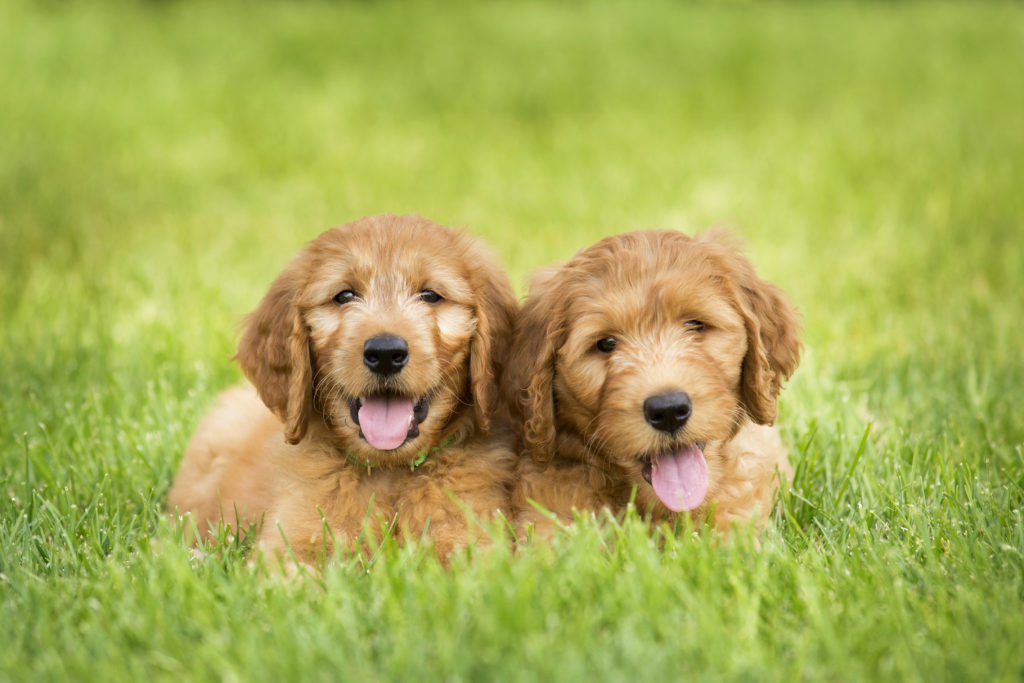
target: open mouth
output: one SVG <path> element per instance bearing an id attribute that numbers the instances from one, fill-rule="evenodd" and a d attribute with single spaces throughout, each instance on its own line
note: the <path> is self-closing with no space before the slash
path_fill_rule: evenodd
<path id="1" fill-rule="evenodd" d="M 706 495 L 708 487 L 708 471 L 704 455 L 705 443 L 695 443 L 684 446 L 678 450 L 670 451 L 654 456 L 650 462 L 643 464 L 642 475 L 647 482 L 651 484 L 657 497 L 666 507 L 675 512 L 694 509 L 702 503 Z"/>
<path id="2" fill-rule="evenodd" d="M 353 422 L 360 427 L 359 435 L 377 450 L 393 450 L 419 435 L 419 425 L 426 419 L 429 409 L 429 397 L 425 396 L 417 399 L 391 394 L 384 394 L 353 399 L 349 402 L 350 412 Z"/>

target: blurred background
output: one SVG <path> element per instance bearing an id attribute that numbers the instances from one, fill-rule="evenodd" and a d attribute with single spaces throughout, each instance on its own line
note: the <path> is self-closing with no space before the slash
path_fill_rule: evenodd
<path id="1" fill-rule="evenodd" d="M 388 671 L 472 680 L 502 664 L 518 672 L 510 627 L 540 671 L 569 670 L 621 679 L 638 670 L 677 676 L 688 667 L 727 679 L 859 678 L 1020 680 L 1024 562 L 1024 453 L 1022 332 L 1024 294 L 1024 5 L 1018 2 L 675 2 L 666 0 L 518 1 L 0 1 L 0 587 L 0 622 L 17 625 L 0 662 L 17 679 L 96 677 L 99 652 L 113 677 L 198 670 L 250 680 L 324 663 Z M 232 361 L 239 321 L 301 244 L 333 225 L 378 212 L 413 212 L 482 237 L 492 245 L 522 294 L 529 273 L 611 233 L 652 227 L 698 232 L 717 224 L 732 226 L 761 275 L 781 285 L 804 315 L 806 352 L 781 402 L 780 424 L 798 472 L 765 554 L 732 554 L 725 572 L 716 546 L 645 556 L 646 535 L 604 565 L 607 547 L 566 544 L 556 560 L 539 554 L 423 582 L 417 595 L 404 592 L 421 567 L 403 559 L 358 582 L 345 570 L 332 587 L 337 619 L 321 619 L 320 595 L 298 602 L 238 576 L 243 557 L 195 559 L 170 540 L 155 554 L 149 538 L 163 528 L 160 509 L 186 441 L 217 392 L 241 378 Z M 644 557 L 651 583 L 618 584 L 619 609 L 593 597 Z M 429 633 L 453 633 L 440 658 L 421 664 L 405 643 Z M 577 626 L 574 646 L 541 632 L 561 615 Z M 465 620 L 464 605 L 473 600 L 499 608 Z M 551 588 L 535 601 L 506 587 Z M 251 624 L 285 624 L 254 639 Z M 363 621 L 375 624 L 373 639 L 360 638 Z"/>

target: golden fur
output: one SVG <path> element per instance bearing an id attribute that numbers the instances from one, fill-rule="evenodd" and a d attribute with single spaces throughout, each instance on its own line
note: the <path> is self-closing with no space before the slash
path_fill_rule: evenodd
<path id="1" fill-rule="evenodd" d="M 506 509 L 515 461 L 509 429 L 497 415 L 497 381 L 518 304 L 506 277 L 477 241 L 416 216 L 384 216 L 366 218 L 325 232 L 309 244 L 276 279 L 258 307 L 247 318 L 236 358 L 252 385 L 228 390 L 200 425 L 190 443 L 167 503 L 172 512 L 192 514 L 200 531 L 211 534 L 220 522 L 238 528 L 263 519 L 259 548 L 281 556 L 287 545 L 299 560 L 308 562 L 333 551 L 335 540 L 345 549 L 353 549 L 367 519 L 371 539 L 387 524 L 400 539 L 418 539 L 426 532 L 441 556 L 471 541 L 470 524 L 464 509 L 481 520 Z M 356 415 L 366 396 L 422 397 L 428 411 L 395 448 L 375 448 L 363 437 Z M 383 335 L 397 335 L 408 343 L 407 363 L 392 375 L 377 374 L 366 361 L 364 344 Z M 422 452 L 428 455 L 421 465 L 412 465 Z"/>
<path id="2" fill-rule="evenodd" d="M 662 503 L 649 482 L 651 461 L 662 453 L 704 443 L 707 491 L 699 507 L 688 512 L 700 520 L 713 510 L 715 527 L 726 533 L 734 521 L 755 517 L 759 528 L 767 517 L 778 483 L 777 472 L 792 473 L 783 447 L 773 427 L 778 393 L 799 362 L 798 317 L 778 288 L 759 279 L 747 259 L 714 238 L 693 239 L 673 231 L 644 231 L 609 237 L 582 251 L 564 265 L 542 271 L 534 281 L 515 328 L 511 355 L 501 383 L 523 451 L 512 499 L 515 524 L 520 535 L 532 524 L 549 534 L 549 521 L 529 503 L 534 500 L 568 524 L 575 510 L 624 510 L 635 490 L 636 508 L 656 522 L 677 516 Z M 652 427 L 642 414 L 645 398 L 669 392 L 685 392 L 692 402 L 692 413 L 679 431 L 669 434 Z M 603 352 L 597 343 L 607 337 L 616 340 L 612 352 Z"/>

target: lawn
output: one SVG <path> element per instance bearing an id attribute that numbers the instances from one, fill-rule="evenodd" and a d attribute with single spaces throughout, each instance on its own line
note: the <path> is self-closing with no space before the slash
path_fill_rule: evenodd
<path id="1" fill-rule="evenodd" d="M 0 680 L 862 680 L 1021 680 L 1024 675 L 1024 322 L 1024 5 L 999 3 L 559 2 L 22 2 L 0 1 L 0 659 Z M 520 292 L 530 272 L 610 233 L 658 226 L 697 232 L 719 222 L 734 226 L 760 273 L 783 287 L 805 316 L 805 358 L 782 398 L 780 423 L 798 472 L 759 553 L 742 540 L 723 547 L 686 529 L 649 529 L 637 520 L 583 520 L 553 544 L 467 553 L 447 572 L 417 548 L 385 548 L 372 563 L 340 559 L 311 581 L 270 580 L 248 569 L 240 548 L 229 543 L 195 556 L 177 539 L 160 510 L 187 439 L 216 394 L 241 377 L 231 360 L 240 316 L 253 307 L 290 254 L 330 225 L 379 212 L 416 212 L 491 242 Z"/>

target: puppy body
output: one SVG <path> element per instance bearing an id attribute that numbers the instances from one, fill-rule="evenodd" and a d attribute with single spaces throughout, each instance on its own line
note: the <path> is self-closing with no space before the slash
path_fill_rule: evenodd
<path id="1" fill-rule="evenodd" d="M 420 540 L 425 535 L 441 558 L 470 542 L 486 544 L 490 541 L 473 521 L 489 519 L 496 511 L 509 511 L 509 490 L 515 464 L 511 434 L 502 426 L 487 440 L 468 440 L 439 450 L 417 468 L 404 467 L 381 469 L 339 460 L 330 450 L 307 449 L 297 458 L 292 454 L 277 454 L 280 489 L 267 516 L 267 523 L 274 525 L 261 533 L 260 549 L 277 555 L 289 548 L 298 557 L 309 561 L 332 553 L 336 544 L 353 551 L 359 543 L 363 552 L 370 555 L 383 533 L 390 533 L 403 542 Z"/>
<path id="2" fill-rule="evenodd" d="M 187 448 L 185 456 L 168 498 L 168 507 L 171 511 L 190 512 L 199 532 L 213 536 L 218 521 L 222 520 L 236 530 L 246 530 L 250 524 L 260 522 L 276 497 L 279 475 L 271 455 L 288 448 L 283 438 L 281 422 L 267 409 L 250 385 L 226 390 L 198 427 Z"/>
<path id="3" fill-rule="evenodd" d="M 726 532 L 736 520 L 754 518 L 759 526 L 767 518 L 780 475 L 791 475 L 784 448 L 773 428 L 778 391 L 799 362 L 798 317 L 777 288 L 757 278 L 750 264 L 730 247 L 713 239 L 695 240 L 672 231 L 648 231 L 610 237 L 585 250 L 564 265 L 539 274 L 516 326 L 512 355 L 504 376 L 504 391 L 524 452 L 512 498 L 519 533 L 532 524 L 547 528 L 547 520 L 529 501 L 535 501 L 569 523 L 574 510 L 607 508 L 619 513 L 633 498 L 639 510 L 655 521 L 671 520 L 681 513 L 703 518 L 713 511 L 716 528 Z"/>
<path id="4" fill-rule="evenodd" d="M 307 246 L 273 284 L 258 308 L 247 319 L 237 358 L 253 386 L 228 390 L 194 435 L 168 500 L 169 509 L 192 513 L 200 530 L 210 534 L 219 522 L 242 525 L 263 519 L 260 548 L 283 557 L 286 547 L 301 561 L 310 561 L 337 548 L 354 549 L 360 537 L 369 551 L 385 526 L 400 539 L 428 537 L 442 556 L 473 539 L 470 517 L 485 519 L 506 509 L 515 461 L 510 433 L 497 411 L 496 385 L 517 305 L 508 281 L 476 241 L 417 217 L 379 216 L 329 230 Z"/>

